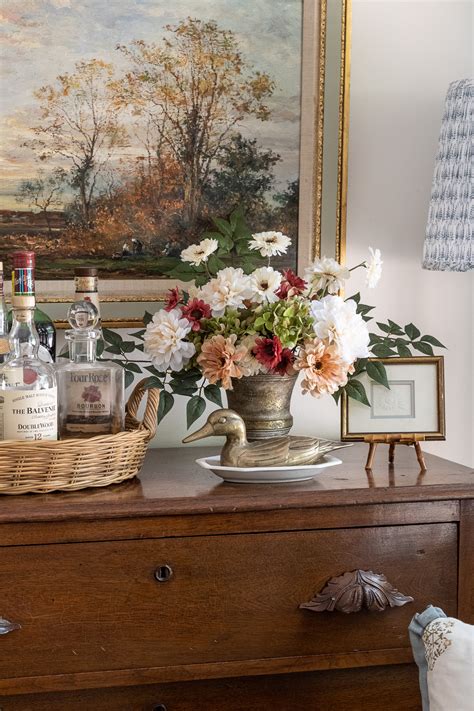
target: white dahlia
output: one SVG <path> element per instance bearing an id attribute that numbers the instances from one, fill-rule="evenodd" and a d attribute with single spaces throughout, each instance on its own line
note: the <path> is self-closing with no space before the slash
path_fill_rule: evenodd
<path id="1" fill-rule="evenodd" d="M 374 288 L 378 283 L 381 277 L 382 271 L 382 266 L 383 262 L 381 258 L 381 253 L 379 249 L 372 249 L 372 247 L 369 247 L 370 259 L 364 263 L 367 270 L 366 279 L 366 283 L 369 288 Z"/>
<path id="2" fill-rule="evenodd" d="M 351 364 L 358 358 L 369 357 L 369 335 L 367 325 L 360 314 L 356 313 L 357 304 L 354 300 L 345 301 L 339 296 L 328 295 L 319 301 L 313 301 L 311 306 L 314 322 L 314 330 L 317 336 L 326 343 L 335 345 L 340 356 L 347 364 Z"/>
<path id="3" fill-rule="evenodd" d="M 269 231 L 267 232 L 261 232 L 252 235 L 253 239 L 249 243 L 249 249 L 259 251 L 262 257 L 269 257 L 286 254 L 287 250 L 291 243 L 291 239 L 280 232 Z"/>
<path id="4" fill-rule="evenodd" d="M 250 285 L 253 292 L 252 297 L 252 301 L 259 303 L 268 302 L 274 302 L 278 300 L 278 297 L 275 292 L 280 286 L 282 279 L 282 274 L 271 267 L 260 267 L 250 274 Z"/>
<path id="5" fill-rule="evenodd" d="M 195 266 L 199 266 L 203 262 L 207 262 L 209 256 L 217 250 L 219 245 L 217 240 L 212 238 L 202 240 L 199 244 L 191 245 L 183 250 L 182 251 L 180 256 L 182 261 L 188 262 Z"/>
<path id="6" fill-rule="evenodd" d="M 221 316 L 227 307 L 238 309 L 244 306 L 244 301 L 252 297 L 252 291 L 249 278 L 241 268 L 228 267 L 219 271 L 216 276 L 201 288 L 198 296 L 211 306 L 213 316 Z"/>
<path id="7" fill-rule="evenodd" d="M 176 308 L 168 312 L 163 309 L 155 313 L 151 322 L 147 325 L 144 337 L 145 351 L 150 357 L 159 371 L 164 371 L 170 368 L 174 371 L 180 371 L 189 361 L 195 353 L 196 349 L 193 344 L 185 340 L 193 325 L 186 319 L 181 317 L 181 310 Z"/>
<path id="8" fill-rule="evenodd" d="M 324 257 L 314 261 L 312 265 L 305 270 L 306 279 L 311 286 L 317 291 L 321 290 L 326 288 L 329 294 L 335 294 L 344 286 L 344 282 L 350 277 L 350 273 L 349 269 L 340 265 L 335 259 Z"/>
<path id="9" fill-rule="evenodd" d="M 242 361 L 242 365 L 247 371 L 249 375 L 255 375 L 261 373 L 267 372 L 266 367 L 256 359 L 252 352 L 252 351 L 256 344 L 256 336 L 248 335 L 241 339 L 240 345 L 246 347 L 247 352 Z"/>

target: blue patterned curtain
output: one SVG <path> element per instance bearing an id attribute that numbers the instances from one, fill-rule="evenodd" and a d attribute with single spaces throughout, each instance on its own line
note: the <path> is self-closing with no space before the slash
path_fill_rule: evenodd
<path id="1" fill-rule="evenodd" d="M 473 125 L 474 117 L 474 81 L 469 78 L 451 83 L 448 90 L 439 141 L 432 187 L 423 258 L 423 268 L 433 270 L 464 271 L 474 268 L 474 239 L 473 235 L 474 213 L 473 149 L 474 135 Z"/>

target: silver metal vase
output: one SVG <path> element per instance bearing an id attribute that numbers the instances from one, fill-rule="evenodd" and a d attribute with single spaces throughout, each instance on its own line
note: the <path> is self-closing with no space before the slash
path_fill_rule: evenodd
<path id="1" fill-rule="evenodd" d="M 288 434 L 293 424 L 293 418 L 290 411 L 291 396 L 297 379 L 297 374 L 283 376 L 267 373 L 242 378 L 238 380 L 233 379 L 233 390 L 227 390 L 228 407 L 238 413 L 244 420 L 246 427 L 248 440 L 257 440 L 280 436 Z"/>

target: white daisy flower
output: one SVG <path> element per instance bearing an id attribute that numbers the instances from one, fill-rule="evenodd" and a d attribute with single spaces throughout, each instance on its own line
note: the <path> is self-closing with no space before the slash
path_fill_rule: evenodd
<path id="1" fill-rule="evenodd" d="M 277 301 L 278 297 L 275 292 L 280 286 L 282 279 L 282 274 L 271 267 L 260 267 L 250 274 L 250 284 L 253 291 L 252 301 L 259 303 L 267 302 L 271 303 Z"/>
<path id="2" fill-rule="evenodd" d="M 364 358 L 370 355 L 368 347 L 369 343 L 369 336 L 367 324 L 360 315 L 356 313 L 357 305 L 353 300 L 345 301 L 339 296 L 332 296 L 328 295 L 319 301 L 313 301 L 311 306 L 314 322 L 314 331 L 319 338 L 328 344 L 334 344 L 337 348 L 339 355 L 346 363 L 351 364 L 358 358 Z"/>
<path id="3" fill-rule="evenodd" d="M 374 288 L 378 283 L 381 277 L 382 271 L 382 266 L 383 262 L 381 259 L 381 253 L 379 249 L 373 249 L 369 246 L 370 259 L 364 263 L 367 270 L 366 283 L 369 288 Z"/>
<path id="4" fill-rule="evenodd" d="M 217 240 L 212 238 L 202 240 L 199 244 L 191 245 L 183 250 L 182 251 L 180 256 L 182 261 L 188 262 L 195 266 L 199 266 L 203 262 L 207 262 L 209 256 L 217 250 L 219 245 Z"/>
<path id="5" fill-rule="evenodd" d="M 216 277 L 212 279 L 200 289 L 199 295 L 205 302 L 211 306 L 213 316 L 221 316 L 227 307 L 239 309 L 244 306 L 244 301 L 251 298 L 253 294 L 249 278 L 241 268 L 228 267 L 221 270 L 217 273 Z"/>
<path id="6" fill-rule="evenodd" d="M 259 251 L 262 257 L 270 257 L 288 253 L 286 252 L 291 243 L 291 239 L 280 232 L 269 231 L 258 233 L 252 235 L 253 239 L 249 243 L 249 249 Z"/>
<path id="7" fill-rule="evenodd" d="M 312 265 L 305 270 L 306 279 L 311 286 L 317 291 L 327 288 L 328 294 L 335 294 L 344 286 L 344 282 L 350 277 L 350 273 L 349 269 L 340 265 L 335 259 L 324 257 L 314 261 Z"/>
<path id="8" fill-rule="evenodd" d="M 180 371 L 189 361 L 196 352 L 195 345 L 185 340 L 191 329 L 191 323 L 186 319 L 181 317 L 181 310 L 176 308 L 168 312 L 162 309 L 155 313 L 152 320 L 147 326 L 144 336 L 145 350 L 159 371 L 164 371 L 170 368 L 174 371 Z"/>

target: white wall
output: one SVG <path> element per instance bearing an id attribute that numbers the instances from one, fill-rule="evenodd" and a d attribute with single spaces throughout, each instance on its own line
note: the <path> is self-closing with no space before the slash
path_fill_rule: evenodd
<path id="1" fill-rule="evenodd" d="M 404 324 L 411 321 L 449 346 L 446 356 L 446 401 L 448 438 L 446 442 L 426 444 L 426 450 L 468 465 L 474 465 L 474 334 L 474 275 L 428 272 L 421 270 L 421 257 L 432 174 L 445 93 L 449 82 L 472 74 L 472 3 L 449 0 L 445 2 L 415 1 L 353 0 L 352 66 L 347 237 L 349 264 L 355 264 L 366 258 L 367 245 L 377 246 L 383 251 L 384 278 L 376 290 L 364 294 L 365 301 L 376 305 L 379 319 L 391 318 Z M 293 396 L 294 432 L 338 438 L 339 434 L 339 412 L 331 398 L 315 400 L 298 392 Z M 185 403 L 181 401 L 159 428 L 156 444 L 161 447 L 177 445 L 185 434 Z M 361 283 L 355 276 L 348 293 L 358 290 Z"/>

